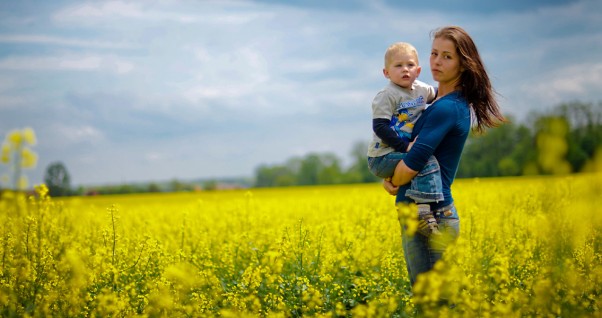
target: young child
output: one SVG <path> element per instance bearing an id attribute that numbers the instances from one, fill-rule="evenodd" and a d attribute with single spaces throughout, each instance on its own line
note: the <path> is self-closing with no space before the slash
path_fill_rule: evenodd
<path id="1" fill-rule="evenodd" d="M 421 70 L 418 61 L 417 51 L 411 44 L 400 42 L 391 45 L 385 53 L 383 75 L 391 81 L 375 97 L 372 103 L 373 123 L 373 137 L 368 150 L 368 165 L 371 172 L 381 178 L 391 178 L 397 165 L 406 156 L 414 124 L 424 110 L 436 97 L 436 92 L 435 88 L 417 80 Z M 411 189 L 407 190 L 405 195 L 417 203 L 420 222 L 419 232 L 426 236 L 433 234 L 440 234 L 436 220 L 431 212 L 429 203 L 443 200 L 441 177 L 437 160 L 432 156 L 426 165 L 411 182 Z"/>

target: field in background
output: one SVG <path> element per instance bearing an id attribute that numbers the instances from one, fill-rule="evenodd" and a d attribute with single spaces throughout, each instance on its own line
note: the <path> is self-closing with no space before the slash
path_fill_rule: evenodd
<path id="1" fill-rule="evenodd" d="M 418 308 L 426 317 L 514 317 L 531 316 L 554 317 L 582 317 L 599 315 L 602 302 L 602 176 L 590 174 L 555 177 L 456 180 L 453 190 L 461 220 L 461 237 L 434 270 L 420 278 L 411 292 L 403 257 L 397 211 L 380 184 L 316 187 L 306 187 L 189 193 L 86 197 L 77 197 L 60 200 L 48 198 L 40 187 L 41 196 L 25 198 L 4 192 L 0 204 L 1 237 L 0 310 L 1 316 L 145 316 L 149 317 L 248 316 L 354 316 L 413 317 Z"/>

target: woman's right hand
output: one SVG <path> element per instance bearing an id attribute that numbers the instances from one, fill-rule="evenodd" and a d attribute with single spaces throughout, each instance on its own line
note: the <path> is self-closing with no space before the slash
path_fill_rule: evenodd
<path id="1" fill-rule="evenodd" d="M 394 183 L 391 182 L 391 178 L 386 178 L 383 182 L 383 187 L 388 193 L 392 195 L 396 195 L 399 189 L 399 187 L 392 184 Z"/>

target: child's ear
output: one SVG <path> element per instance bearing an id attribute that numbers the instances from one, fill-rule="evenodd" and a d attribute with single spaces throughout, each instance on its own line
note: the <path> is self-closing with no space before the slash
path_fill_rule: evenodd
<path id="1" fill-rule="evenodd" d="M 386 68 L 383 68 L 383 75 L 386 76 L 384 77 L 388 79 L 389 77 L 389 73 Z"/>
<path id="2" fill-rule="evenodd" d="M 419 76 L 421 72 L 421 66 L 417 66 L 417 73 L 416 71 L 417 76 L 415 77 L 419 77 Z"/>

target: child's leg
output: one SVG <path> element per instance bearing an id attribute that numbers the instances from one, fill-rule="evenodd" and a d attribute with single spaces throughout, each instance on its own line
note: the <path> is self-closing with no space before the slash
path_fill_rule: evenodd
<path id="1" fill-rule="evenodd" d="M 368 167 L 371 172 L 376 176 L 385 179 L 393 176 L 396 167 L 406 154 L 397 152 L 392 152 L 380 157 L 368 157 Z"/>
<path id="2" fill-rule="evenodd" d="M 439 164 L 437 160 L 434 156 L 431 156 L 423 168 L 411 181 L 410 188 L 406 191 L 405 195 L 413 200 L 417 203 L 428 203 L 442 201 L 443 199 L 443 190 Z"/>
<path id="3" fill-rule="evenodd" d="M 440 167 L 435 157 L 431 156 L 423 169 L 411 181 L 411 187 L 406 192 L 406 196 L 414 200 L 418 204 L 419 232 L 420 233 L 426 236 L 440 234 L 436 220 L 432 212 L 431 212 L 429 203 L 441 201 L 443 200 L 442 188 L 442 182 L 440 172 Z"/>

